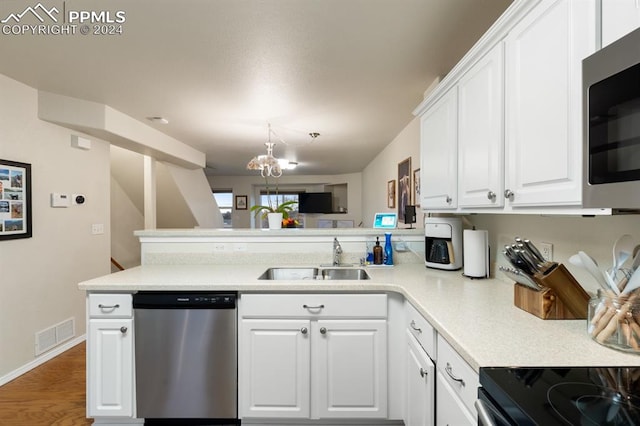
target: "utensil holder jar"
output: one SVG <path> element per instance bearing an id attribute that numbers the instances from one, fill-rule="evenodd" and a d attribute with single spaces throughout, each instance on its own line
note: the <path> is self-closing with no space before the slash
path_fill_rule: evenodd
<path id="1" fill-rule="evenodd" d="M 605 346 L 622 351 L 640 354 L 640 297 L 633 295 L 616 296 L 599 290 L 597 296 L 590 299 L 588 306 L 588 315 L 587 330 L 590 336 L 597 342 Z"/>

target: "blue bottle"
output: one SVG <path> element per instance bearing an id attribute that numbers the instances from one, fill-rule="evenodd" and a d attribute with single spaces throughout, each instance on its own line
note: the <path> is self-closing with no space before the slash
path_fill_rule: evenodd
<path id="1" fill-rule="evenodd" d="M 384 253 L 385 255 L 384 260 L 384 264 L 387 265 L 393 265 L 393 259 L 391 237 L 391 233 L 385 233 L 385 240 Z"/>

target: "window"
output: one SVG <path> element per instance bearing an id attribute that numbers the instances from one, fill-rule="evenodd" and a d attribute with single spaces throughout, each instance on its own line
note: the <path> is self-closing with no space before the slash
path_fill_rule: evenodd
<path id="1" fill-rule="evenodd" d="M 267 206 L 270 205 L 277 206 L 275 205 L 281 204 L 288 201 L 294 201 L 298 202 L 298 192 L 293 192 L 279 191 L 277 196 L 272 191 L 268 196 L 266 190 L 260 190 L 260 198 L 259 205 Z M 297 219 L 303 228 L 303 222 L 302 218 L 298 213 L 298 204 L 295 204 L 292 206 L 293 210 L 289 212 L 289 217 Z M 268 228 L 268 219 L 263 219 L 260 223 L 261 228 Z"/>
<path id="2" fill-rule="evenodd" d="M 233 194 L 231 190 L 213 190 L 213 195 L 215 199 L 223 218 L 223 224 L 224 228 L 232 228 Z"/>

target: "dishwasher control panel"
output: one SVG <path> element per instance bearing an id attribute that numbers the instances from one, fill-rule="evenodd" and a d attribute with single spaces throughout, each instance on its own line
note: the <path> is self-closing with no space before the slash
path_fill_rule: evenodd
<path id="1" fill-rule="evenodd" d="M 232 309 L 236 308 L 237 293 L 229 292 L 220 293 L 212 292 L 140 292 L 133 295 L 133 308 L 138 309 Z"/>

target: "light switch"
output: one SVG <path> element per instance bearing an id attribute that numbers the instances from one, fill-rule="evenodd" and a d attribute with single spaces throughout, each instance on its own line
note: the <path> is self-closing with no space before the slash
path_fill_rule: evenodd
<path id="1" fill-rule="evenodd" d="M 68 194 L 58 193 L 51 193 L 51 207 L 58 208 L 64 208 L 69 207 L 71 202 L 70 198 Z"/>

